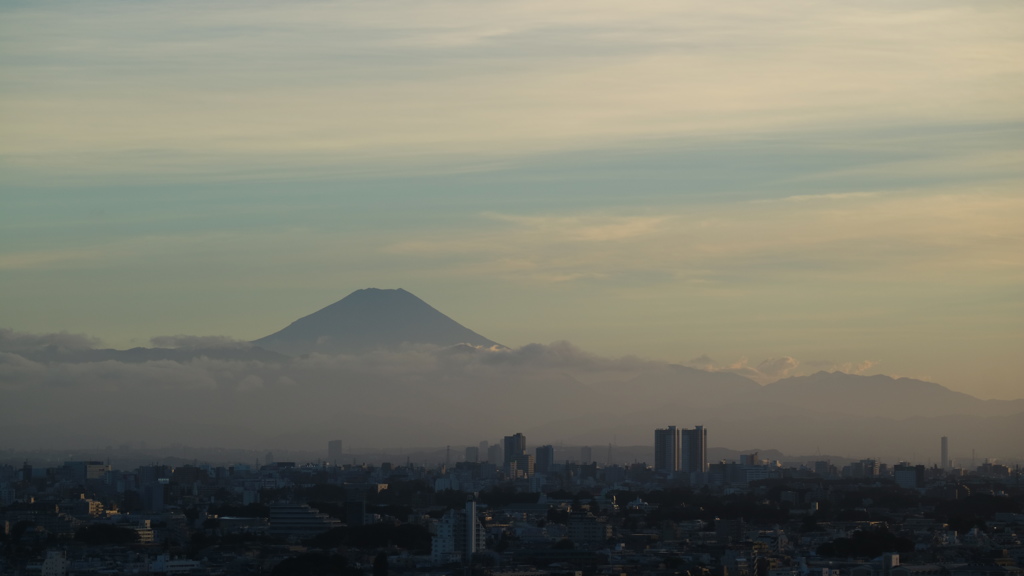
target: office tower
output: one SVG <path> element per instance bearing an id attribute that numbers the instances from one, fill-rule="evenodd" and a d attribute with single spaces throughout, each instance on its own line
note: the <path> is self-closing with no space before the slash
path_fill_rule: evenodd
<path id="1" fill-rule="evenodd" d="M 816 461 L 814 464 L 814 470 L 815 474 L 823 478 L 834 476 L 833 467 L 829 461 Z"/>
<path id="2" fill-rule="evenodd" d="M 343 461 L 342 452 L 342 440 L 332 440 L 328 442 L 328 453 L 327 460 L 330 465 L 337 466 Z"/>
<path id="3" fill-rule="evenodd" d="M 942 435 L 941 440 L 941 446 L 940 453 L 941 451 L 940 467 L 941 469 L 948 470 L 950 467 L 950 463 L 948 453 L 948 437 Z"/>
<path id="4" fill-rule="evenodd" d="M 526 447 L 525 436 L 519 432 L 513 435 L 504 437 L 504 458 L 503 463 L 507 464 L 514 461 L 518 457 L 526 454 Z"/>
<path id="5" fill-rule="evenodd" d="M 465 456 L 464 461 L 473 463 L 478 462 L 479 458 L 479 448 L 475 446 L 465 447 Z"/>
<path id="6" fill-rule="evenodd" d="M 592 454 L 592 450 L 590 446 L 582 446 L 581 449 L 581 464 L 589 464 L 593 461 Z"/>
<path id="7" fill-rule="evenodd" d="M 693 429 L 682 429 L 680 432 L 681 440 L 680 444 L 681 448 L 680 461 L 679 469 L 686 473 L 702 473 L 707 472 L 707 430 L 702 426 L 697 426 Z"/>
<path id="8" fill-rule="evenodd" d="M 680 431 L 674 426 L 669 426 L 667 429 L 655 429 L 654 447 L 655 451 L 655 471 L 661 472 L 674 473 L 680 469 Z"/>
<path id="9" fill-rule="evenodd" d="M 894 471 L 893 478 L 898 487 L 909 489 L 915 489 L 924 487 L 925 479 L 925 467 L 922 465 L 912 465 L 905 463 L 901 463 L 894 466 Z"/>
<path id="10" fill-rule="evenodd" d="M 533 476 L 535 472 L 535 460 L 533 455 L 524 454 L 514 458 L 510 464 L 506 467 L 506 473 L 514 477 L 522 476 L 528 478 Z"/>
<path id="11" fill-rule="evenodd" d="M 487 450 L 487 461 L 492 464 L 496 466 L 503 462 L 502 446 L 499 444 L 494 444 L 489 446 Z"/>
<path id="12" fill-rule="evenodd" d="M 537 473 L 546 474 L 550 472 L 554 464 L 554 449 L 552 445 L 545 445 L 536 448 L 535 452 L 536 456 L 535 461 L 535 470 Z"/>

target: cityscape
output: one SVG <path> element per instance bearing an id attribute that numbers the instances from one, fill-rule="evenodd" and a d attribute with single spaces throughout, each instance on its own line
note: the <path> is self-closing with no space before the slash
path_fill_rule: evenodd
<path id="1" fill-rule="evenodd" d="M 751 575 L 1014 574 L 1023 563 L 1024 495 L 1020 467 L 987 462 L 971 469 L 952 465 L 947 436 L 936 440 L 937 466 L 878 460 L 782 462 L 751 453 L 734 460 L 708 461 L 708 428 L 672 426 L 653 430 L 648 461 L 596 463 L 594 447 L 529 446 L 523 433 L 513 433 L 496 442 L 444 448 L 444 461 L 430 465 L 410 462 L 359 462 L 340 439 L 327 441 L 321 457 L 309 462 L 277 461 L 270 452 L 254 463 L 153 463 L 122 470 L 100 460 L 69 460 L 47 468 L 29 463 L 0 465 L 1 573 L 6 574 L 394 574 L 484 574 L 493 575 L 604 574 L 653 575 L 736 574 Z"/>
<path id="2" fill-rule="evenodd" d="M 1024 3 L 1019 0 L 836 1 L 368 0 L 11 0 L 0 2 L 0 576 L 1024 576 Z"/>
<path id="3" fill-rule="evenodd" d="M 101 369 L 103 378 L 69 407 L 73 386 L 31 385 L 27 379 L 10 379 L 6 404 L 8 443 L 0 452 L 0 573 L 16 575 L 181 574 L 362 575 L 593 576 L 844 576 L 918 574 L 1010 574 L 1024 572 L 1024 488 L 1021 484 L 1020 437 L 996 424 L 1019 428 L 1018 401 L 981 401 L 929 382 L 826 372 L 762 385 L 738 375 L 644 361 L 598 361 L 566 346 L 508 348 L 470 331 L 405 290 L 362 289 L 257 341 L 125 350 L 54 346 L 68 338 L 0 333 L 8 363 L 44 372 Z M 605 437 L 646 440 L 641 444 L 529 443 L 523 431 L 488 440 L 429 447 L 439 425 L 457 443 L 460 427 L 493 428 L 506 419 L 565 438 L 584 428 Z M 321 437 L 318 450 L 291 439 L 264 449 L 219 447 L 211 442 L 242 421 L 315 435 L 317 410 L 330 415 L 335 434 Z M 196 368 L 212 361 L 231 368 L 211 405 L 208 389 L 191 390 L 175 375 L 168 389 L 149 388 L 138 410 L 122 397 L 140 393 L 135 381 L 116 385 L 119 370 L 136 378 L 153 372 L 201 377 Z M 782 442 L 793 434 L 786 426 L 802 421 L 813 437 L 780 446 L 832 446 L 846 451 L 833 455 L 794 456 L 771 446 L 739 452 L 729 446 L 739 441 Z M 54 430 L 76 431 L 75 420 L 32 410 L 37 405 L 68 406 L 84 423 L 82 432 L 101 428 L 130 441 L 97 446 L 95 437 L 48 436 Z M 916 454 L 927 425 L 963 430 L 987 413 L 988 429 L 933 437 L 919 458 L 851 457 L 851 453 L 903 453 L 910 438 Z M 659 411 L 641 410 L 641 418 L 594 417 L 580 411 L 587 402 L 610 403 L 625 411 L 657 399 Z M 180 431 L 164 437 L 207 438 L 201 445 L 157 445 L 158 405 Z M 716 424 L 649 426 L 652 415 L 698 411 Z M 272 370 L 279 380 L 268 404 L 260 405 L 243 385 Z M 618 370 L 630 379 L 597 387 L 582 382 Z M 320 383 L 307 367 L 328 362 L 330 379 Z M 396 439 L 418 428 L 424 432 L 406 448 L 395 447 Z M 373 376 L 379 357 L 398 380 Z M 119 406 L 109 423 L 91 422 L 110 405 Z M 400 367 L 410 345 L 417 342 L 412 369 Z M 360 365 L 357 383 L 336 384 L 352 377 L 344 362 Z M 485 408 L 498 390 L 505 392 L 499 411 Z M 975 445 L 1010 458 L 977 457 Z M 431 371 L 424 359 L 446 366 Z M 51 446 L 24 444 L 42 438 Z"/>

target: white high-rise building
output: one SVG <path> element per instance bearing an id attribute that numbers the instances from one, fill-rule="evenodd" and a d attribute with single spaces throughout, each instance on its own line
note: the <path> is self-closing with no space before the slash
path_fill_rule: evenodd
<path id="1" fill-rule="evenodd" d="M 439 565 L 460 562 L 471 562 L 472 554 L 486 547 L 486 534 L 476 515 L 475 501 L 467 501 L 465 510 L 461 512 L 454 510 L 449 510 L 438 522 L 436 532 L 432 539 L 431 557 L 434 564 Z"/>

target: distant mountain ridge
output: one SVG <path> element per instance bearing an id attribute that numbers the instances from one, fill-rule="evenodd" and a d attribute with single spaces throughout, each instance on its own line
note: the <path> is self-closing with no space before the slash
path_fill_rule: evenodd
<path id="1" fill-rule="evenodd" d="M 405 344 L 430 344 L 444 347 L 461 344 L 488 347 L 501 345 L 461 325 L 404 289 L 388 289 L 368 288 L 355 291 L 339 301 L 293 322 L 284 329 L 252 342 L 256 346 L 288 355 L 354 353 L 380 348 L 395 349 Z"/>
<path id="2" fill-rule="evenodd" d="M 406 291 L 371 289 L 359 290 L 269 336 L 247 343 L 213 337 L 171 337 L 154 339 L 154 344 L 172 343 L 170 348 L 97 349 L 62 338 L 26 338 L 0 329 L 0 437 L 54 445 L 67 444 L 70 429 L 76 442 L 87 429 L 99 446 L 144 431 L 149 441 L 203 443 L 214 437 L 223 445 L 312 445 L 332 436 L 396 446 L 410 441 L 444 444 L 461 439 L 496 438 L 520 430 L 533 440 L 593 445 L 609 441 L 640 445 L 650 442 L 654 427 L 705 425 L 715 446 L 776 448 L 791 454 L 840 454 L 933 462 L 939 437 L 949 436 L 955 460 L 969 462 L 977 448 L 987 456 L 1019 458 L 1024 428 L 1024 400 L 984 400 L 922 380 L 828 372 L 785 378 L 763 386 L 740 374 L 632 358 L 613 359 L 589 355 L 567 343 L 533 344 L 510 350 L 466 328 Z M 380 348 L 394 351 L 388 354 L 362 354 Z"/>
<path id="3" fill-rule="evenodd" d="M 1000 416 L 1024 413 L 1024 399 L 1000 401 L 983 400 L 965 393 L 954 391 L 936 383 L 908 378 L 895 378 L 884 375 L 865 376 L 823 371 L 811 375 L 790 377 L 765 385 L 760 392 L 764 400 L 800 409 L 905 419 L 922 416 L 942 416 L 958 414 L 984 416 Z"/>

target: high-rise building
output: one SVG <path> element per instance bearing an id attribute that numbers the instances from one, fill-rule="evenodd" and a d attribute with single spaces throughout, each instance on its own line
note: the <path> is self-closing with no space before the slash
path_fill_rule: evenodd
<path id="1" fill-rule="evenodd" d="M 593 462 L 592 452 L 592 448 L 589 446 L 581 446 L 581 464 L 589 464 Z"/>
<path id="2" fill-rule="evenodd" d="M 533 476 L 535 472 L 535 460 L 533 455 L 524 454 L 514 458 L 506 467 L 506 473 L 513 477 L 523 477 L 528 478 Z"/>
<path id="3" fill-rule="evenodd" d="M 503 463 L 507 465 L 508 463 L 512 462 L 518 457 L 526 454 L 526 447 L 525 436 L 520 433 L 504 437 L 504 458 Z"/>
<path id="4" fill-rule="evenodd" d="M 487 452 L 487 461 L 492 464 L 496 466 L 503 462 L 502 446 L 499 444 L 493 444 L 488 447 Z"/>
<path id="5" fill-rule="evenodd" d="M 327 459 L 329 464 L 335 466 L 339 466 L 343 459 L 342 454 L 343 445 L 341 440 L 332 440 L 328 442 L 328 452 Z"/>
<path id="6" fill-rule="evenodd" d="M 948 452 L 948 437 L 942 435 L 941 439 L 940 454 L 941 452 L 940 469 L 947 470 L 951 467 Z"/>
<path id="7" fill-rule="evenodd" d="M 486 533 L 476 514 L 476 506 L 475 501 L 470 500 L 463 511 L 449 510 L 441 517 L 436 526 L 436 531 L 432 539 L 431 554 L 433 563 L 437 565 L 446 564 L 457 562 L 471 563 L 473 554 L 484 549 L 486 544 Z"/>
<path id="8" fill-rule="evenodd" d="M 463 555 L 463 561 L 468 564 L 471 563 L 473 555 L 478 551 L 477 524 L 478 522 L 476 510 L 476 501 L 471 497 L 466 503 L 465 510 L 465 530 L 466 534 L 464 543 L 465 547 Z"/>
<path id="9" fill-rule="evenodd" d="M 536 448 L 535 452 L 536 456 L 535 461 L 535 469 L 537 473 L 546 474 L 550 472 L 554 464 L 554 449 L 552 445 L 544 445 Z"/>
<path id="10" fill-rule="evenodd" d="M 679 432 L 681 437 L 680 462 L 679 469 L 686 473 L 704 473 L 708 471 L 707 456 L 707 430 L 702 426 L 697 426 L 692 429 L 683 429 Z"/>
<path id="11" fill-rule="evenodd" d="M 464 461 L 473 463 L 478 462 L 479 458 L 479 448 L 475 446 L 470 446 L 465 448 L 465 456 Z"/>
<path id="12" fill-rule="evenodd" d="M 907 489 L 914 489 L 924 487 L 925 477 L 925 467 L 922 465 L 912 465 L 905 463 L 901 463 L 894 466 L 893 478 L 895 482 L 899 487 Z"/>
<path id="13" fill-rule="evenodd" d="M 670 426 L 665 429 L 656 429 L 654 438 L 655 460 L 654 469 L 659 472 L 674 473 L 680 469 L 680 431 L 674 426 Z"/>

